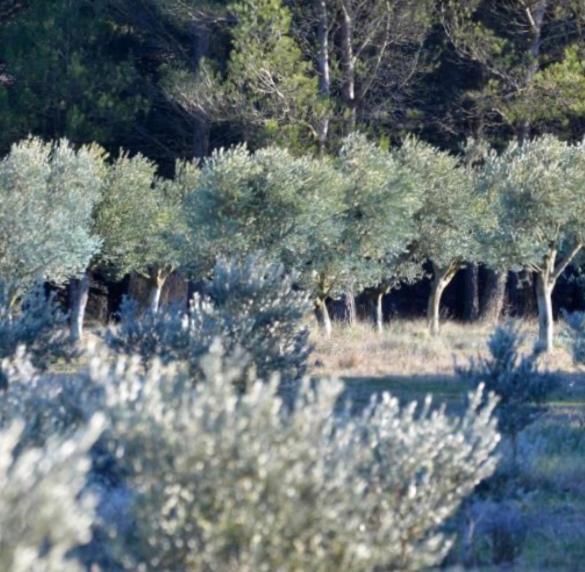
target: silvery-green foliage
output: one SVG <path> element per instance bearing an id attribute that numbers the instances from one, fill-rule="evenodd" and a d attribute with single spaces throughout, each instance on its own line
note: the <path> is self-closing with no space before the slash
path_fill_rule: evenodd
<path id="1" fill-rule="evenodd" d="M 101 259 L 114 274 L 120 277 L 130 272 L 135 272 L 148 277 L 153 270 L 160 268 L 172 270 L 179 265 L 179 247 L 175 234 L 181 231 L 183 222 L 182 203 L 188 187 L 195 184 L 198 174 L 196 164 L 178 162 L 176 180 L 167 180 L 157 177 L 157 165 L 140 154 L 131 156 L 124 152 L 111 166 L 106 179 L 103 197 L 96 211 L 96 227 L 103 240 Z"/>
<path id="2" fill-rule="evenodd" d="M 99 435 L 103 426 L 103 419 L 95 416 L 85 430 L 65 440 L 51 437 L 43 448 L 21 448 L 22 423 L 16 422 L 0 431 L 0 569 L 4 572 L 60 572 L 82 570 L 81 566 L 73 559 L 67 557 L 70 551 L 90 540 L 92 523 L 94 518 L 94 500 L 87 496 L 80 496 L 85 485 L 87 472 L 89 468 L 88 451 Z"/>
<path id="3" fill-rule="evenodd" d="M 208 348 L 216 338 L 221 337 L 226 351 L 231 354 L 239 348 L 245 351 L 261 379 L 269 380 L 272 375 L 277 374 L 285 381 L 299 380 L 306 372 L 309 349 L 308 339 L 309 333 L 304 321 L 310 309 L 306 294 L 294 288 L 294 276 L 286 274 L 282 265 L 262 263 L 258 258 L 249 257 L 241 264 L 221 262 L 216 264 L 212 280 L 206 285 L 204 292 L 207 299 L 194 300 L 191 322 Z"/>
<path id="4" fill-rule="evenodd" d="M 145 373 L 136 359 L 124 358 L 117 364 L 97 359 L 92 362 L 92 378 L 106 386 L 108 409 L 130 483 L 137 495 L 133 508 L 136 527 L 126 538 L 118 538 L 119 552 L 129 569 L 164 570 L 331 570 L 418 569 L 440 563 L 451 543 L 438 529 L 479 481 L 489 476 L 496 466 L 493 452 L 499 439 L 492 419 L 493 399 L 484 408 L 481 389 L 471 397 L 469 408 L 462 418 L 448 417 L 443 410 L 432 410 L 428 401 L 420 412 L 415 405 L 404 408 L 388 394 L 356 418 L 335 411 L 342 387 L 334 382 L 304 383 L 293 408 L 285 406 L 276 395 L 276 381 L 268 385 L 252 380 L 236 361 L 227 358 L 219 344 L 200 360 L 200 383 L 193 384 L 183 370 L 154 363 Z M 233 388 L 247 378 L 248 391 L 243 394 Z"/>
<path id="5" fill-rule="evenodd" d="M 482 384 L 500 398 L 496 410 L 499 431 L 515 439 L 516 435 L 545 411 L 543 403 L 556 385 L 553 376 L 538 370 L 539 351 L 536 347 L 530 354 L 521 355 L 520 347 L 524 339 L 512 324 L 497 327 L 488 342 L 489 356 L 471 361 L 467 368 L 458 368 L 458 374 L 475 385 Z"/>
<path id="6" fill-rule="evenodd" d="M 343 236 L 346 263 L 351 267 L 350 279 L 354 286 L 377 286 L 382 283 L 400 281 L 402 271 L 412 270 L 409 264 L 408 247 L 416 238 L 414 214 L 421 207 L 422 187 L 416 185 L 416 178 L 394 155 L 376 145 L 360 134 L 353 134 L 345 138 L 339 155 L 338 166 L 345 181 L 345 222 Z"/>
<path id="7" fill-rule="evenodd" d="M 13 416 L 34 414 L 28 419 L 32 429 L 47 435 L 75 427 L 94 410 L 104 410 L 109 420 L 104 444 L 119 473 L 126 479 L 123 514 L 104 515 L 104 533 L 111 529 L 119 535 L 114 547 L 102 541 L 92 549 L 92 560 L 125 563 L 132 570 L 141 562 L 149 569 L 163 570 L 238 569 L 345 569 L 370 570 L 375 567 L 418 568 L 439 562 L 450 542 L 436 530 L 480 480 L 493 472 L 497 437 L 491 417 L 492 403 L 480 410 L 481 395 L 478 391 L 463 419 L 450 418 L 441 411 L 402 409 L 389 395 L 355 419 L 337 411 L 341 387 L 328 382 L 303 384 L 296 406 L 283 405 L 276 395 L 277 381 L 268 386 L 257 381 L 243 354 L 226 354 L 217 340 L 191 373 L 175 362 L 165 367 L 155 361 L 145 368 L 140 357 L 114 356 L 106 351 L 89 350 L 89 373 L 86 377 L 48 377 L 46 389 L 22 362 L 9 387 L 18 393 L 5 401 Z M 30 432 L 21 439 L 22 445 L 30 444 Z M 42 414 L 48 420 L 46 424 L 36 424 Z M 243 385 L 249 389 L 243 394 L 234 387 Z M 119 520 L 136 526 L 119 526 Z M 50 392 L 60 386 L 62 394 Z"/>
<path id="8" fill-rule="evenodd" d="M 62 282 L 83 272 L 101 242 L 91 232 L 93 208 L 100 197 L 105 172 L 103 151 L 96 146 L 82 147 L 76 152 L 65 139 L 51 145 L 36 138 L 30 138 L 12 146 L 9 154 L 0 161 L 0 278 L 4 281 L 11 304 L 24 291 L 39 280 Z"/>
<path id="9" fill-rule="evenodd" d="M 0 387 L 6 383 L 2 369 L 2 360 L 13 358 L 20 346 L 24 346 L 30 358 L 36 367 L 45 368 L 54 360 L 60 357 L 67 357 L 70 353 L 68 341 L 63 329 L 66 325 L 66 316 L 60 311 L 53 295 L 46 296 L 42 285 L 38 285 L 32 288 L 23 299 L 19 308 L 10 308 L 7 290 L 0 281 Z"/>
<path id="10" fill-rule="evenodd" d="M 420 191 L 420 206 L 414 216 L 416 230 L 415 245 L 419 257 L 430 259 L 438 268 L 444 268 L 455 262 L 475 259 L 479 251 L 476 239 L 477 227 L 481 225 L 484 214 L 484 204 L 478 194 L 474 192 L 472 173 L 456 156 L 438 149 L 410 136 L 394 154 L 399 164 L 410 173 L 415 187 Z"/>
<path id="11" fill-rule="evenodd" d="M 545 255 L 551 250 L 560 255 L 585 241 L 585 184 L 585 141 L 572 146 L 549 135 L 521 144 L 512 142 L 502 154 L 488 153 L 477 182 L 478 188 L 489 200 L 495 215 L 484 240 L 483 260 L 495 266 L 505 267 L 514 266 L 534 269 L 542 266 Z"/>
<path id="12" fill-rule="evenodd" d="M 235 258 L 240 260 L 261 250 L 269 260 L 283 262 L 288 269 L 294 268 L 303 274 L 300 278 L 311 291 L 319 289 L 316 276 L 321 273 L 333 278 L 343 266 L 339 241 L 342 228 L 343 196 L 344 180 L 329 160 L 307 157 L 296 157 L 283 148 L 271 147 L 251 152 L 243 146 L 217 151 L 203 163 L 196 187 L 186 200 L 186 214 L 192 251 L 185 254 L 188 266 L 201 255 L 212 261 L 218 258 Z"/>
<path id="13" fill-rule="evenodd" d="M 308 328 L 302 323 L 310 308 L 305 294 L 295 289 L 293 277 L 285 273 L 281 265 L 263 263 L 256 257 L 249 257 L 243 262 L 217 262 L 212 278 L 204 287 L 204 295 L 194 297 L 187 313 L 179 308 L 170 308 L 155 314 L 150 313 L 140 316 L 134 303 L 126 302 L 121 315 L 121 323 L 106 335 L 108 345 L 119 352 L 141 355 L 145 362 L 156 356 L 165 362 L 176 360 L 187 363 L 193 371 L 199 367 L 199 358 L 206 353 L 217 338 L 222 338 L 226 351 L 230 354 L 241 348 L 248 357 L 249 363 L 262 379 L 269 380 L 272 375 L 278 374 L 284 382 L 297 380 L 305 374 L 309 352 Z"/>

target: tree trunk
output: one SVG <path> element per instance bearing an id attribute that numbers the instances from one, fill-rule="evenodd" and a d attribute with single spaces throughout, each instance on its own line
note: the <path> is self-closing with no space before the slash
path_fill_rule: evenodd
<path id="1" fill-rule="evenodd" d="M 317 301 L 316 306 L 319 323 L 322 331 L 326 339 L 330 339 L 332 334 L 332 325 L 328 309 L 327 310 L 326 300 L 322 299 Z"/>
<path id="2" fill-rule="evenodd" d="M 539 345 L 542 350 L 549 353 L 553 348 L 554 326 L 554 322 L 552 302 L 552 295 L 555 286 L 559 278 L 584 246 L 578 241 L 557 265 L 556 263 L 557 253 L 556 248 L 551 245 L 547 254 L 544 258 L 542 266 L 536 277 L 536 285 L 537 301 L 539 316 Z"/>
<path id="3" fill-rule="evenodd" d="M 376 299 L 376 328 L 379 334 L 383 333 L 383 305 L 384 291 L 378 291 Z"/>
<path id="4" fill-rule="evenodd" d="M 209 52 L 210 34 L 209 26 L 202 22 L 196 19 L 192 24 L 192 33 L 193 37 L 192 50 L 192 72 L 197 72 L 203 58 L 207 57 Z M 193 142 L 192 153 L 194 157 L 201 159 L 207 156 L 209 148 L 210 125 L 209 120 L 200 114 L 196 114 L 192 116 L 193 126 Z"/>
<path id="5" fill-rule="evenodd" d="M 469 322 L 475 321 L 479 315 L 479 286 L 478 288 L 479 269 L 477 264 L 469 264 L 465 271 L 465 283 L 464 306 L 464 319 Z"/>
<path id="6" fill-rule="evenodd" d="M 90 276 L 88 271 L 79 279 L 73 279 L 70 283 L 70 302 L 71 306 L 70 321 L 70 337 L 73 342 L 78 342 L 82 339 L 85 315 L 89 294 Z"/>
<path id="7" fill-rule="evenodd" d="M 427 311 L 427 319 L 431 335 L 435 336 L 439 334 L 440 328 L 440 309 L 441 299 L 444 291 L 451 281 L 459 268 L 458 263 L 453 263 L 445 268 L 441 268 L 433 263 L 433 277 Z"/>
<path id="8" fill-rule="evenodd" d="M 481 313 L 481 320 L 486 323 L 497 323 L 501 316 L 505 304 L 506 288 L 508 276 L 507 271 L 501 271 L 489 270 L 485 296 Z"/>
<path id="9" fill-rule="evenodd" d="M 357 120 L 355 73 L 355 61 L 353 45 L 354 38 L 353 37 L 353 16 L 348 0 L 341 1 L 342 20 L 341 27 L 341 56 L 343 71 L 343 85 L 342 89 L 344 101 L 349 111 L 349 132 L 355 131 Z"/>
<path id="10" fill-rule="evenodd" d="M 355 295 L 352 288 L 348 288 L 344 294 L 345 312 L 346 321 L 350 327 L 354 326 L 357 320 L 357 312 L 356 308 Z"/>
<path id="11" fill-rule="evenodd" d="M 319 83 L 319 94 L 325 99 L 329 99 L 331 87 L 330 65 L 329 42 L 329 32 L 327 0 L 317 0 L 319 19 L 317 34 L 319 48 L 318 61 Z M 325 151 L 329 128 L 329 113 L 327 110 L 325 115 L 320 122 L 318 129 L 318 141 L 320 153 L 324 153 Z"/>
<path id="12" fill-rule="evenodd" d="M 148 305 L 148 310 L 155 315 L 159 310 L 162 291 L 168 277 L 168 274 L 158 269 L 151 271 L 148 282 L 149 286 Z"/>
<path id="13" fill-rule="evenodd" d="M 554 324 L 553 319 L 552 294 L 554 287 L 554 283 L 547 279 L 547 272 L 538 272 L 536 280 L 536 287 L 538 310 L 539 334 L 539 345 L 542 350 L 549 353 L 553 347 Z"/>
<path id="14" fill-rule="evenodd" d="M 540 59 L 542 39 L 542 31 L 544 18 L 549 0 L 538 0 L 525 9 L 530 30 L 532 37 L 529 47 L 529 55 L 530 61 L 526 71 L 525 84 L 525 90 L 529 89 L 533 82 L 534 78 L 540 67 Z M 518 138 L 521 144 L 530 138 L 531 125 L 529 120 L 525 119 L 521 124 L 518 134 Z"/>

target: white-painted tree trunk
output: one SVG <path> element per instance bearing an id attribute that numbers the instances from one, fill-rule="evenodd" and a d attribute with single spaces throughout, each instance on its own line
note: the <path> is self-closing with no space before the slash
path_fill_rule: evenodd
<path id="1" fill-rule="evenodd" d="M 71 308 L 70 319 L 70 336 L 72 341 L 78 342 L 82 339 L 83 335 L 85 316 L 89 296 L 90 276 L 88 271 L 81 278 L 71 280 L 70 287 Z"/>

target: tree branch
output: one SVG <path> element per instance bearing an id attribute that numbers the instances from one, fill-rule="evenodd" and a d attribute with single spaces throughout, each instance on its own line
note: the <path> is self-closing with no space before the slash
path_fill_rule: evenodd
<path id="1" fill-rule="evenodd" d="M 583 247 L 583 243 L 578 242 L 573 248 L 559 263 L 556 267 L 551 277 L 554 282 L 556 282 L 570 264 L 575 257 Z"/>

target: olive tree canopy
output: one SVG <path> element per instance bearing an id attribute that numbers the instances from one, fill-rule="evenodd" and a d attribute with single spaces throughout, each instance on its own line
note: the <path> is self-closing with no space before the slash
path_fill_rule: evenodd
<path id="1" fill-rule="evenodd" d="M 76 151 L 65 139 L 51 145 L 37 138 L 30 138 L 12 146 L 11 151 L 0 163 L 0 276 L 6 287 L 12 303 L 32 285 L 40 280 L 61 283 L 84 272 L 90 260 L 100 246 L 100 240 L 92 231 L 92 216 L 94 207 L 100 197 L 104 180 L 104 152 L 96 146 L 82 147 Z"/>
<path id="2" fill-rule="evenodd" d="M 500 155 L 490 153 L 479 179 L 479 187 L 495 210 L 491 231 L 487 233 L 483 257 L 494 267 L 509 267 L 534 271 L 537 277 L 537 295 L 539 314 L 539 338 L 542 349 L 551 350 L 553 341 L 552 293 L 559 277 L 573 261 L 585 242 L 585 143 L 570 145 L 551 136 L 545 136 L 522 144 L 513 143 Z"/>

